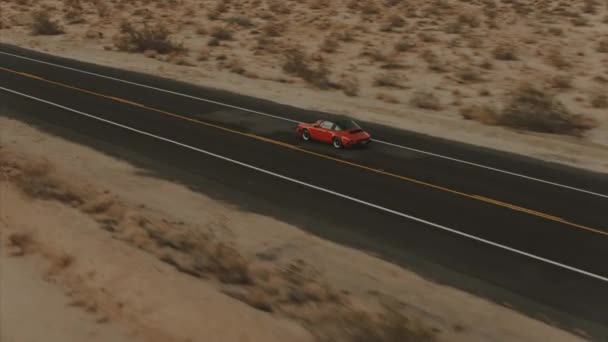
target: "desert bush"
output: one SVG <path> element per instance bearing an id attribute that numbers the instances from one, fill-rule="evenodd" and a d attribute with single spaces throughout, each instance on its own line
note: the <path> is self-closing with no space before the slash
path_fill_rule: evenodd
<path id="1" fill-rule="evenodd" d="M 502 44 L 498 46 L 493 50 L 493 55 L 495 59 L 499 60 L 510 61 L 517 60 L 517 54 L 515 49 L 512 45 L 506 44 Z"/>
<path id="2" fill-rule="evenodd" d="M 8 246 L 14 249 L 10 253 L 11 256 L 21 256 L 26 255 L 31 246 L 34 242 L 30 234 L 24 233 L 10 233 L 7 240 Z"/>
<path id="3" fill-rule="evenodd" d="M 585 0 L 583 6 L 583 12 L 589 14 L 596 14 L 597 12 L 598 2 L 595 0 Z"/>
<path id="4" fill-rule="evenodd" d="M 394 104 L 398 104 L 400 103 L 399 99 L 394 96 L 391 95 L 386 93 L 377 93 L 376 95 L 376 99 L 380 100 L 387 103 Z"/>
<path id="5" fill-rule="evenodd" d="M 567 68 L 571 66 L 571 64 L 558 48 L 557 48 L 550 50 L 546 58 L 548 63 L 553 66 L 559 69 L 563 69 Z"/>
<path id="6" fill-rule="evenodd" d="M 548 133 L 578 135 L 584 131 L 593 127 L 593 123 L 579 115 L 575 115 L 569 112 L 566 107 L 553 96 L 539 88 L 526 84 L 516 89 L 501 113 L 498 117 L 497 124 L 520 129 Z"/>
<path id="7" fill-rule="evenodd" d="M 121 31 L 122 35 L 116 40 L 115 44 L 118 49 L 122 51 L 137 52 L 142 52 L 152 50 L 160 54 L 166 54 L 176 52 L 183 52 L 184 50 L 183 46 L 174 42 L 170 39 L 170 33 L 164 25 L 158 24 L 151 27 L 147 24 L 140 28 L 137 28 L 127 22 L 123 22 L 121 26 Z"/>
<path id="8" fill-rule="evenodd" d="M 360 91 L 360 87 L 358 79 L 354 77 L 345 77 L 341 78 L 338 85 L 345 95 L 352 97 L 358 96 Z"/>
<path id="9" fill-rule="evenodd" d="M 596 50 L 601 53 L 608 53 L 608 37 L 604 37 L 606 38 L 601 39 L 598 43 Z"/>
<path id="10" fill-rule="evenodd" d="M 228 27 L 222 26 L 217 26 L 212 29 L 211 34 L 212 37 L 217 39 L 221 41 L 224 40 L 232 40 L 233 38 L 233 33 Z"/>
<path id="11" fill-rule="evenodd" d="M 432 93 L 427 91 L 416 91 L 410 99 L 410 104 L 418 108 L 430 110 L 437 110 L 441 109 L 441 103 L 438 97 Z"/>
<path id="12" fill-rule="evenodd" d="M 461 108 L 458 113 L 466 120 L 472 120 L 486 124 L 497 124 L 497 112 L 495 108 L 491 106 L 487 105 L 472 105 Z"/>
<path id="13" fill-rule="evenodd" d="M 381 27 L 381 31 L 385 32 L 389 32 L 392 31 L 397 28 L 403 28 L 406 24 L 406 20 L 401 16 L 397 14 L 393 14 L 388 17 L 386 21 Z"/>
<path id="14" fill-rule="evenodd" d="M 387 72 L 376 76 L 374 79 L 374 86 L 381 87 L 395 88 L 399 89 L 403 89 L 403 86 L 400 79 L 397 75 L 393 73 Z"/>
<path id="15" fill-rule="evenodd" d="M 254 23 L 248 17 L 242 16 L 233 16 L 225 20 L 229 23 L 237 25 L 245 28 L 249 28 L 254 26 Z"/>
<path id="16" fill-rule="evenodd" d="M 320 51 L 327 53 L 333 53 L 337 51 L 339 47 L 339 45 L 338 41 L 335 37 L 331 36 L 327 36 L 322 43 L 320 47 Z"/>
<path id="17" fill-rule="evenodd" d="M 395 44 L 395 51 L 400 52 L 406 52 L 412 50 L 417 45 L 412 40 L 405 38 L 404 38 L 400 40 Z"/>
<path id="18" fill-rule="evenodd" d="M 342 309 L 337 312 L 328 312 L 325 317 L 318 322 L 318 328 L 316 327 L 314 332 L 319 342 L 430 342 L 435 340 L 435 335 L 432 329 L 415 320 L 409 318 L 402 313 L 400 308 L 396 305 L 383 304 L 381 312 L 377 314 L 349 309 Z"/>
<path id="19" fill-rule="evenodd" d="M 591 95 L 591 104 L 593 108 L 602 109 L 608 108 L 608 96 L 606 93 L 600 92 L 595 92 L 595 93 Z"/>
<path id="20" fill-rule="evenodd" d="M 464 25 L 466 25 L 472 28 L 476 28 L 480 26 L 481 22 L 480 18 L 478 13 L 460 13 L 457 18 L 458 22 Z"/>
<path id="21" fill-rule="evenodd" d="M 554 88 L 563 90 L 572 88 L 572 77 L 565 75 L 556 75 L 550 79 L 550 86 Z"/>
<path id="22" fill-rule="evenodd" d="M 65 13 L 64 18 L 67 24 L 80 24 L 85 22 L 85 20 L 83 16 L 82 11 L 77 9 L 72 8 L 67 12 Z"/>
<path id="23" fill-rule="evenodd" d="M 32 34 L 37 35 L 57 35 L 62 34 L 65 32 L 62 26 L 57 22 L 52 20 L 47 12 L 39 11 L 41 12 L 34 12 L 32 16 L 33 20 L 31 26 Z"/>
<path id="24" fill-rule="evenodd" d="M 461 82 L 468 83 L 473 83 L 482 81 L 482 78 L 480 72 L 475 69 L 471 67 L 460 68 L 456 73 L 456 75 Z"/>
<path id="25" fill-rule="evenodd" d="M 293 48 L 286 51 L 284 57 L 283 69 L 286 73 L 300 77 L 308 83 L 320 89 L 327 89 L 331 87 L 331 83 L 329 77 L 330 72 L 323 63 L 318 63 L 316 67 L 312 67 L 308 57 L 304 54 L 300 48 Z"/>
<path id="26" fill-rule="evenodd" d="M 587 26 L 589 23 L 588 19 L 582 16 L 579 16 L 572 19 L 571 22 L 574 26 Z"/>

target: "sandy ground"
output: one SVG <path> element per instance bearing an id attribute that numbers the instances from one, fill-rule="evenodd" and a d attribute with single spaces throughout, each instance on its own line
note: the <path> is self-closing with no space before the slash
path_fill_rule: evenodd
<path id="1" fill-rule="evenodd" d="M 399 326 L 440 341 L 579 341 L 578 337 L 466 293 L 428 281 L 411 272 L 377 259 L 363 252 L 343 247 L 315 237 L 285 223 L 252 213 L 241 211 L 176 184 L 145 176 L 141 170 L 92 150 L 40 132 L 17 121 L 0 117 L 0 164 L 3 176 L 1 180 L 2 277 L 2 307 L 1 324 L 7 341 L 38 340 L 37 336 L 45 336 L 47 341 L 113 340 L 180 341 L 355 341 L 353 327 L 372 330 L 391 331 L 385 320 L 374 321 L 378 312 L 396 317 Z M 25 324 L 18 317 L 27 317 L 42 324 Z"/>
<path id="2" fill-rule="evenodd" d="M 171 5 L 159 0 L 90 1 L 86 0 L 5 0 L 0 3 L 0 41 L 95 63 L 139 71 L 273 100 L 302 107 L 346 114 L 359 118 L 419 132 L 603 172 L 608 172 L 608 52 L 608 13 L 605 2 L 590 0 L 560 1 L 374 1 L 261 1 L 175 0 Z M 476 106 L 485 106 L 498 113 L 504 107 L 511 92 L 527 81 L 553 95 L 573 113 L 593 120 L 597 126 L 579 137 L 519 131 L 491 125 L 462 118 Z M 123 20 L 135 25 L 165 26 L 171 34 L 170 39 L 184 47 L 186 52 L 162 54 L 150 50 L 143 53 L 119 52 L 120 27 Z M 293 47 L 302 52 L 313 71 L 323 66 L 332 88 L 322 89 L 282 70 L 287 52 Z M 31 35 L 31 13 L 41 8 L 64 27 L 65 34 L 54 36 Z M 412 102 L 419 93 L 431 94 L 430 107 Z"/>

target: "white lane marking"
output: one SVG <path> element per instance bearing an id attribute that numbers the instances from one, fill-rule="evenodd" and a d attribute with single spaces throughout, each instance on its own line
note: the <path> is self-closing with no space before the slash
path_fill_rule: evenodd
<path id="1" fill-rule="evenodd" d="M 420 223 L 476 241 L 536 260 L 583 275 L 608 283 L 608 277 L 603 276 L 580 269 L 523 251 L 482 238 L 422 219 L 384 207 L 353 197 L 328 189 L 308 183 L 267 170 L 248 164 L 217 154 L 147 132 L 105 119 L 52 102 L 6 88 L 0 86 L 0 89 L 10 93 L 34 100 L 102 122 L 179 146 L 234 164 L 253 170 L 312 189 L 354 202 L 363 205 L 413 221 Z"/>
<path id="2" fill-rule="evenodd" d="M 65 69 L 119 82 L 132 85 L 154 90 L 199 101 L 205 102 L 222 106 L 276 119 L 295 123 L 299 123 L 299 121 L 280 116 L 245 108 L 186 94 L 152 86 L 113 77 L 48 62 L 6 52 L 0 51 L 0 54 L 6 55 L 39 63 Z M 452 161 L 493 171 L 542 183 L 599 197 L 608 198 L 608 194 L 604 194 L 559 183 L 545 180 L 510 171 L 500 169 L 481 164 L 470 162 L 464 160 L 409 147 L 380 140 L 373 139 L 373 141 L 393 147 L 404 149 L 423 154 Z"/>
<path id="3" fill-rule="evenodd" d="M 522 178 L 551 185 L 592 195 L 605 198 L 608 198 L 608 195 L 574 187 L 529 176 L 495 168 L 488 166 L 471 162 L 434 153 L 413 148 L 373 139 L 374 141 L 398 148 L 404 149 L 448 160 L 482 168 L 489 170 Z"/>

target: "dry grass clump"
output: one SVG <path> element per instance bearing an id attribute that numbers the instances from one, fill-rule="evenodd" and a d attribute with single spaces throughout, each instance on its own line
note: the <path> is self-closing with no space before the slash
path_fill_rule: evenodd
<path id="1" fill-rule="evenodd" d="M 329 79 L 330 72 L 323 62 L 318 62 L 316 66 L 311 66 L 312 63 L 306 54 L 299 48 L 291 48 L 286 51 L 284 57 L 283 70 L 288 74 L 296 76 L 301 78 L 308 83 L 320 89 L 329 89 L 331 86 L 331 82 Z"/>
<path id="2" fill-rule="evenodd" d="M 551 78 L 549 82 L 551 87 L 554 88 L 562 90 L 571 89 L 572 87 L 572 82 L 573 80 L 571 76 L 565 75 L 556 75 Z"/>
<path id="3" fill-rule="evenodd" d="M 355 76 L 348 77 L 344 76 L 346 77 L 342 77 L 338 83 L 339 88 L 342 89 L 343 93 L 348 96 L 353 97 L 358 96 L 360 92 L 360 85 L 358 80 Z"/>
<path id="4" fill-rule="evenodd" d="M 479 82 L 483 80 L 481 75 L 478 70 L 475 69 L 471 67 L 460 68 L 456 73 L 456 75 L 459 81 L 465 83 L 474 83 Z"/>
<path id="5" fill-rule="evenodd" d="M 415 42 L 409 39 L 405 38 L 403 38 L 396 43 L 394 47 L 395 51 L 400 52 L 406 52 L 411 50 L 416 47 L 416 46 Z"/>
<path id="6" fill-rule="evenodd" d="M 237 25 L 244 28 L 250 28 L 254 26 L 255 26 L 252 20 L 247 17 L 243 16 L 232 16 L 226 20 L 228 23 Z"/>
<path id="7" fill-rule="evenodd" d="M 498 119 L 497 124 L 520 129 L 548 133 L 573 135 L 578 136 L 583 132 L 594 127 L 594 122 L 581 116 L 570 113 L 564 105 L 545 91 L 530 85 L 526 84 L 515 90 Z"/>
<path id="8" fill-rule="evenodd" d="M 591 96 L 591 104 L 593 108 L 602 109 L 608 108 L 608 96 L 605 92 L 601 92 L 600 91 L 593 93 Z"/>
<path id="9" fill-rule="evenodd" d="M 439 98 L 434 94 L 430 92 L 426 91 L 416 91 L 410 99 L 410 104 L 418 108 L 430 110 L 440 110 L 442 106 L 441 107 L 441 102 Z"/>
<path id="10" fill-rule="evenodd" d="M 51 168 L 50 164 L 42 162 L 39 163 L 27 162 L 15 164 L 17 170 L 12 177 L 18 187 L 27 195 L 33 198 L 45 200 L 54 200 L 71 205 L 80 205 L 82 202 L 82 198 L 72 190 L 64 188 L 61 183 L 50 175 Z"/>
<path id="11" fill-rule="evenodd" d="M 228 27 L 222 26 L 217 26 L 212 29 L 211 36 L 216 39 L 220 41 L 225 41 L 232 40 L 233 38 L 233 33 Z"/>
<path id="12" fill-rule="evenodd" d="M 601 53 L 608 53 L 608 37 L 604 37 L 606 38 L 602 38 L 598 43 L 596 50 Z"/>
<path id="13" fill-rule="evenodd" d="M 496 110 L 494 107 L 487 105 L 472 105 L 464 107 L 459 110 L 459 114 L 466 120 L 473 120 L 485 124 L 492 125 L 497 123 L 497 117 L 498 115 Z"/>
<path id="14" fill-rule="evenodd" d="M 9 254 L 12 256 L 23 256 L 27 254 L 31 248 L 33 241 L 32 237 L 26 233 L 12 233 L 8 235 L 7 246 L 9 250 Z"/>
<path id="15" fill-rule="evenodd" d="M 65 33 L 64 28 L 56 21 L 52 20 L 48 12 L 42 11 L 32 13 L 31 33 L 35 35 L 57 35 Z"/>
<path id="16" fill-rule="evenodd" d="M 159 23 L 155 25 L 151 25 L 144 23 L 143 27 L 136 27 L 127 22 L 121 23 L 121 35 L 118 36 L 115 42 L 115 46 L 122 51 L 134 52 L 155 51 L 160 54 L 167 54 L 177 52 L 182 52 L 185 50 L 183 46 L 171 40 L 169 30 L 163 25 Z"/>
<path id="17" fill-rule="evenodd" d="M 387 305 L 385 304 L 380 312 L 376 314 L 355 310 L 340 310 L 337 312 L 328 312 L 324 318 L 314 328 L 315 336 L 319 342 L 430 342 L 435 340 L 435 335 L 429 327 L 425 326 L 419 322 L 411 319 L 402 313 L 400 309 L 394 305 Z"/>
<path id="18" fill-rule="evenodd" d="M 567 68 L 571 66 L 571 64 L 558 48 L 555 48 L 550 51 L 547 57 L 547 62 L 558 69 L 563 69 Z"/>
<path id="19" fill-rule="evenodd" d="M 517 60 L 517 55 L 515 47 L 511 45 L 507 44 L 503 44 L 496 47 L 492 52 L 495 59 L 499 60 L 508 61 L 512 61 Z"/>
<path id="20" fill-rule="evenodd" d="M 320 51 L 327 53 L 336 53 L 339 47 L 339 43 L 335 36 L 330 35 L 325 38 L 322 43 L 320 47 Z"/>
<path id="21" fill-rule="evenodd" d="M 387 103 L 394 104 L 398 104 L 400 103 L 399 99 L 394 96 L 393 96 L 389 94 L 380 92 L 382 93 L 376 93 L 376 99 L 380 100 Z"/>
<path id="22" fill-rule="evenodd" d="M 402 85 L 400 77 L 397 75 L 393 73 L 381 73 L 383 74 L 377 75 L 374 79 L 374 86 L 380 87 L 384 87 L 400 89 L 406 88 Z"/>

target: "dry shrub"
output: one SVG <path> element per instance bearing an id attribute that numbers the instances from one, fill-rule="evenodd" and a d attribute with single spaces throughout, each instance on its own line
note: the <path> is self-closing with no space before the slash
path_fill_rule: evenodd
<path id="1" fill-rule="evenodd" d="M 395 88 L 399 89 L 403 89 L 405 87 L 401 84 L 401 80 L 396 74 L 392 73 L 383 73 L 379 75 L 377 75 L 374 79 L 374 86 L 381 87 Z"/>
<path id="2" fill-rule="evenodd" d="M 415 320 L 413 320 L 404 315 L 396 305 L 390 305 L 384 304 L 381 312 L 374 314 L 368 312 L 345 308 L 335 310 L 338 312 L 327 312 L 322 319 L 319 319 L 313 331 L 318 341 L 323 342 L 427 342 L 436 340 L 435 334 L 430 328 Z"/>
<path id="3" fill-rule="evenodd" d="M 604 37 L 606 38 L 601 39 L 598 43 L 596 50 L 601 53 L 608 53 L 608 37 Z"/>
<path id="4" fill-rule="evenodd" d="M 269 10 L 272 12 L 276 14 L 284 15 L 289 14 L 291 13 L 291 9 L 288 3 L 285 2 L 281 0 L 272 0 L 269 4 Z"/>
<path id="5" fill-rule="evenodd" d="M 438 97 L 432 93 L 427 91 L 416 91 L 410 99 L 410 104 L 418 108 L 430 110 L 441 110 L 441 103 Z"/>
<path id="6" fill-rule="evenodd" d="M 482 81 L 482 78 L 480 72 L 475 69 L 471 67 L 460 68 L 456 73 L 456 75 L 461 82 L 466 83 L 474 83 Z"/>
<path id="7" fill-rule="evenodd" d="M 55 200 L 72 205 L 79 205 L 83 202 L 80 196 L 62 184 L 50 175 L 51 167 L 49 163 L 40 163 L 26 162 L 19 166 L 20 172 L 14 178 L 16 185 L 27 195 L 33 198 L 48 200 Z"/>
<path id="8" fill-rule="evenodd" d="M 472 28 L 476 28 L 480 26 L 481 22 L 480 18 L 478 13 L 468 12 L 467 13 L 463 13 L 459 14 L 457 18 L 459 24 L 466 25 Z"/>
<path id="9" fill-rule="evenodd" d="M 212 29 L 211 35 L 212 37 L 221 41 L 226 40 L 232 40 L 233 38 L 233 33 L 228 27 L 222 26 L 217 26 Z"/>
<path id="10" fill-rule="evenodd" d="M 24 233 L 12 233 L 8 235 L 8 246 L 12 249 L 9 254 L 12 256 L 22 256 L 27 254 L 32 245 L 33 241 L 32 237 L 28 234 Z"/>
<path id="11" fill-rule="evenodd" d="M 286 73 L 300 77 L 308 83 L 320 89 L 327 89 L 331 87 L 331 83 L 329 77 L 330 72 L 327 68 L 324 63 L 320 62 L 315 66 L 313 67 L 308 57 L 304 54 L 300 48 L 294 48 L 286 50 L 284 58 L 283 69 Z"/>
<path id="12" fill-rule="evenodd" d="M 497 123 L 497 113 L 496 109 L 491 106 L 487 105 L 473 105 L 464 107 L 459 110 L 459 114 L 466 120 L 472 120 L 486 124 L 492 125 Z"/>
<path id="13" fill-rule="evenodd" d="M 342 77 L 339 82 L 338 85 L 345 95 L 352 97 L 358 96 L 360 92 L 360 87 L 358 79 L 355 77 Z"/>
<path id="14" fill-rule="evenodd" d="M 583 6 L 583 12 L 589 14 L 596 14 L 597 12 L 598 2 L 595 0 L 585 0 Z"/>
<path id="15" fill-rule="evenodd" d="M 81 24 L 86 22 L 81 12 L 77 10 L 69 10 L 64 16 L 65 21 L 68 25 Z"/>
<path id="16" fill-rule="evenodd" d="M 551 65 L 559 69 L 563 69 L 567 68 L 571 66 L 571 64 L 558 48 L 556 48 L 551 50 L 546 58 L 547 58 L 547 62 Z"/>
<path id="17" fill-rule="evenodd" d="M 320 47 L 320 51 L 327 53 L 334 53 L 338 50 L 339 46 L 338 40 L 333 36 L 327 36 L 322 43 Z"/>
<path id="18" fill-rule="evenodd" d="M 525 84 L 514 91 L 509 101 L 498 118 L 498 124 L 514 128 L 547 133 L 579 135 L 586 130 L 593 128 L 594 123 L 590 120 L 578 115 L 571 114 L 564 105 L 547 92 L 528 84 Z"/>
<path id="19" fill-rule="evenodd" d="M 65 33 L 63 27 L 56 21 L 51 20 L 50 16 L 48 12 L 41 11 L 32 13 L 33 21 L 31 27 L 32 34 L 37 35 L 57 35 Z"/>
<path id="20" fill-rule="evenodd" d="M 219 1 L 215 7 L 215 8 L 210 11 L 207 15 L 208 19 L 212 20 L 216 20 L 220 18 L 220 16 L 226 12 L 227 12 L 228 8 L 228 7 L 224 1 Z"/>
<path id="21" fill-rule="evenodd" d="M 579 16 L 572 19 L 571 22 L 574 26 L 580 27 L 589 25 L 589 22 L 587 18 L 580 16 Z"/>
<path id="22" fill-rule="evenodd" d="M 608 96 L 606 93 L 598 91 L 591 95 L 591 104 L 593 108 L 602 109 L 608 108 Z"/>
<path id="23" fill-rule="evenodd" d="M 98 16 L 102 18 L 106 18 L 110 17 L 111 13 L 111 9 L 107 2 L 104 0 L 91 0 L 98 14 Z"/>
<path id="24" fill-rule="evenodd" d="M 409 39 L 405 38 L 404 38 L 400 40 L 395 44 L 395 51 L 400 52 L 406 52 L 411 50 L 416 47 L 416 46 L 415 42 Z"/>
<path id="25" fill-rule="evenodd" d="M 250 28 L 254 26 L 254 23 L 248 17 L 242 16 L 233 16 L 225 20 L 229 23 L 237 25 L 244 28 Z"/>
<path id="26" fill-rule="evenodd" d="M 572 88 L 572 77 L 567 75 L 557 75 L 553 77 L 552 77 L 549 82 L 551 87 L 554 88 L 563 90 Z"/>
<path id="27" fill-rule="evenodd" d="M 381 26 L 380 30 L 383 32 L 390 32 L 398 28 L 403 28 L 406 24 L 406 20 L 401 16 L 397 14 L 393 14 L 388 17 L 386 22 Z"/>
<path id="28" fill-rule="evenodd" d="M 386 93 L 377 93 L 376 95 L 376 99 L 380 100 L 387 103 L 394 104 L 398 104 L 400 103 L 399 99 L 394 96 L 391 95 Z"/>
<path id="29" fill-rule="evenodd" d="M 498 60 L 511 61 L 517 60 L 517 55 L 515 47 L 509 44 L 502 44 L 498 46 L 493 50 L 493 54 L 494 58 Z"/>
<path id="30" fill-rule="evenodd" d="M 121 25 L 121 31 L 122 35 L 116 40 L 115 44 L 118 49 L 122 51 L 137 52 L 142 52 L 152 50 L 160 54 L 167 54 L 177 52 L 183 52 L 184 50 L 183 46 L 174 42 L 170 38 L 170 33 L 164 25 L 158 24 L 151 26 L 146 23 L 141 28 L 137 28 L 127 22 L 123 22 Z"/>

